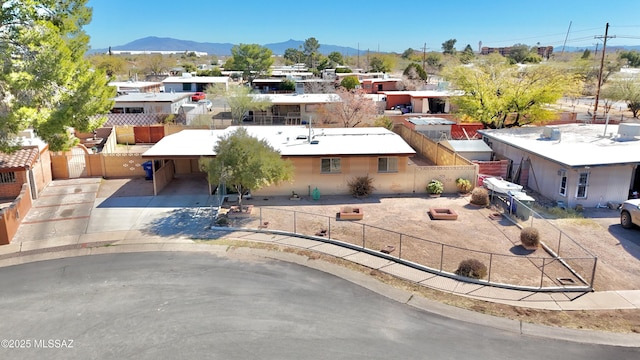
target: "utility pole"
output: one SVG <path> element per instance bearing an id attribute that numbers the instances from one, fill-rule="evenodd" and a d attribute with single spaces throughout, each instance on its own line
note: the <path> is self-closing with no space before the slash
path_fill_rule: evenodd
<path id="1" fill-rule="evenodd" d="M 425 41 L 423 48 L 423 56 L 422 67 L 425 72 L 426 70 L 426 66 L 425 68 L 426 62 L 426 43 Z"/>
<path id="2" fill-rule="evenodd" d="M 566 43 L 569 35 L 572 23 L 572 21 L 570 21 L 569 27 L 563 43 L 561 54 L 562 55 L 564 54 L 565 48 Z"/>
<path id="3" fill-rule="evenodd" d="M 596 94 L 594 107 L 594 111 L 592 121 L 595 123 L 598 106 L 599 99 L 602 82 L 602 78 L 606 48 L 607 39 L 616 37 L 614 36 L 608 36 L 609 23 L 606 23 L 605 32 L 604 37 L 600 36 L 596 36 L 595 38 L 599 39 L 603 38 L 603 46 L 599 72 L 598 77 L 598 81 Z"/>

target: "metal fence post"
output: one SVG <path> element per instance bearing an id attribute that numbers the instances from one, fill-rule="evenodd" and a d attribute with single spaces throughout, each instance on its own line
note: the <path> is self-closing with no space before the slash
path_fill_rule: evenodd
<path id="1" fill-rule="evenodd" d="M 259 228 L 260 230 L 260 225 L 264 224 L 263 223 L 262 218 L 262 208 L 259 208 Z"/>
<path id="2" fill-rule="evenodd" d="M 442 271 L 443 267 L 443 258 L 444 248 L 444 244 L 441 244 L 441 248 L 440 263 L 440 271 Z"/>
<path id="3" fill-rule="evenodd" d="M 402 248 L 402 233 L 400 233 L 399 246 L 399 251 L 398 258 L 401 259 L 402 257 L 401 258 Z"/>
<path id="4" fill-rule="evenodd" d="M 557 255 L 560 256 L 561 256 L 560 251 L 562 235 L 562 231 L 559 231 L 559 238 L 557 251 Z"/>
<path id="5" fill-rule="evenodd" d="M 297 230 L 296 221 L 296 213 L 298 212 L 294 211 L 293 213 L 294 217 L 293 222 L 293 231 L 296 235 L 297 233 L 296 228 Z"/>
<path id="6" fill-rule="evenodd" d="M 545 260 L 547 259 L 543 258 L 543 263 L 541 269 L 541 273 L 540 288 L 544 287 L 543 286 L 544 272 L 545 262 Z"/>
<path id="7" fill-rule="evenodd" d="M 331 217 L 327 217 L 328 221 L 328 239 L 331 239 Z"/>
<path id="8" fill-rule="evenodd" d="M 365 224 L 362 224 L 362 248 L 366 248 L 365 233 Z"/>
<path id="9" fill-rule="evenodd" d="M 595 274 L 597 265 L 597 261 L 598 259 L 599 258 L 595 257 L 591 276 L 590 284 L 590 288 L 593 289 L 594 282 L 595 278 Z"/>
<path id="10" fill-rule="evenodd" d="M 488 272 L 488 278 L 487 280 L 490 284 L 491 280 L 491 276 L 492 262 L 493 253 L 490 253 L 489 267 Z"/>

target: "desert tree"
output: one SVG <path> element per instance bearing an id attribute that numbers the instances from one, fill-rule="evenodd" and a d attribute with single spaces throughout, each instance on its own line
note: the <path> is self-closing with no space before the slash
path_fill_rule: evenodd
<path id="1" fill-rule="evenodd" d="M 554 112 L 550 109 L 550 105 L 555 104 L 562 96 L 571 92 L 578 87 L 579 82 L 577 78 L 557 67 L 545 65 L 539 65 L 524 67 L 509 64 L 505 58 L 498 54 L 491 54 L 474 63 L 474 67 L 456 66 L 445 69 L 444 76 L 459 90 L 463 90 L 463 95 L 452 97 L 452 102 L 457 105 L 459 114 L 482 123 L 488 128 L 494 128 L 517 127 L 534 123 L 544 122 L 553 118 Z"/>
<path id="2" fill-rule="evenodd" d="M 617 101 L 623 101 L 627 104 L 628 110 L 632 112 L 632 117 L 637 118 L 640 111 L 640 79 L 634 78 L 627 79 L 611 80 L 602 90 L 602 98 Z"/>
<path id="3" fill-rule="evenodd" d="M 238 194 L 238 205 L 242 210 L 242 197 L 248 190 L 257 190 L 272 185 L 291 180 L 293 176 L 293 166 L 291 162 L 282 158 L 279 152 L 272 147 L 265 139 L 259 139 L 249 134 L 246 128 L 240 127 L 227 133 L 219 138 L 213 148 L 215 153 L 215 158 L 201 158 L 199 162 L 200 168 L 207 173 L 207 177 L 210 184 L 215 185 L 224 184 L 228 187 L 232 187 Z"/>
<path id="4" fill-rule="evenodd" d="M 17 133 L 27 128 L 33 128 L 40 138 L 47 142 L 51 150 L 66 150 L 78 142 L 70 134 L 69 127 L 85 133 L 91 131 L 103 124 L 106 118 L 97 115 L 106 114 L 112 107 L 116 89 L 108 86 L 108 79 L 104 70 L 92 68 L 92 64 L 84 57 L 88 47 L 88 37 L 82 28 L 91 20 L 91 9 L 86 6 L 86 0 L 24 0 L 20 1 L 2 1 L 0 16 L 0 51 L 2 55 L 0 79 L 0 151 L 11 152 L 19 147 Z"/>
<path id="5" fill-rule="evenodd" d="M 233 124 L 241 124 L 244 114 L 251 110 L 256 111 L 260 111 L 268 109 L 271 105 L 271 102 L 267 96 L 252 93 L 252 91 L 250 87 L 242 85 L 231 85 L 228 89 L 224 89 L 217 87 L 207 87 L 207 93 L 211 98 L 221 97 L 226 100 L 230 108 Z"/>
<path id="6" fill-rule="evenodd" d="M 450 39 L 441 44 L 443 45 L 442 46 L 443 54 L 450 55 L 454 55 L 456 54 L 455 43 L 458 41 L 455 39 Z"/>
<path id="7" fill-rule="evenodd" d="M 273 54 L 271 50 L 257 44 L 242 44 L 233 46 L 231 50 L 232 54 L 232 64 L 234 68 L 233 70 L 238 70 L 243 72 L 243 78 L 249 82 L 256 78 L 269 73 L 270 67 L 274 61 L 272 57 Z"/>
<path id="8" fill-rule="evenodd" d="M 337 125 L 341 127 L 345 127 L 370 126 L 379 116 L 379 111 L 375 102 L 369 98 L 365 92 L 361 89 L 353 90 L 349 90 L 342 88 L 338 88 L 333 96 L 333 102 L 320 107 L 318 114 L 320 122 L 325 125 Z"/>

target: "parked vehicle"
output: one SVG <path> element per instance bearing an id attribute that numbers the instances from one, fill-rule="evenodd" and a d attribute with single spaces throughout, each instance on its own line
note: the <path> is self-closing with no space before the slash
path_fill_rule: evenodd
<path id="1" fill-rule="evenodd" d="M 196 102 L 200 100 L 206 99 L 206 94 L 203 92 L 195 92 L 191 97 L 191 101 Z"/>
<path id="2" fill-rule="evenodd" d="M 632 199 L 624 202 L 620 209 L 620 223 L 623 228 L 632 228 L 635 223 L 636 226 L 640 226 L 640 199 Z"/>
<path id="3" fill-rule="evenodd" d="M 399 104 L 392 107 L 391 106 L 391 110 L 400 110 L 402 114 L 411 113 L 412 111 L 412 105 L 410 104 Z"/>
<path id="4" fill-rule="evenodd" d="M 205 99 L 201 99 L 203 100 L 198 100 L 198 104 L 200 104 L 204 105 L 207 109 L 209 111 L 213 110 L 212 109 L 212 104 L 211 100 Z"/>

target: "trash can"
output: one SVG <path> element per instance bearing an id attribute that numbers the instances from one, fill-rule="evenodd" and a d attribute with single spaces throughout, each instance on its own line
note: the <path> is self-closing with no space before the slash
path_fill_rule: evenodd
<path id="1" fill-rule="evenodd" d="M 151 161 L 147 161 L 142 164 L 142 166 L 146 174 L 145 179 L 148 180 L 152 180 L 153 178 L 153 165 Z"/>
<path id="2" fill-rule="evenodd" d="M 312 192 L 312 199 L 317 201 L 318 199 L 319 201 L 321 194 L 320 196 L 320 191 L 316 186 Z"/>

